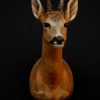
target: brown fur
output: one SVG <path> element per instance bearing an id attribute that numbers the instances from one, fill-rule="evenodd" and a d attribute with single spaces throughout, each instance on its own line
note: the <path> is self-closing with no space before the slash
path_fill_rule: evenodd
<path id="1" fill-rule="evenodd" d="M 72 93 L 73 89 L 73 79 L 72 74 L 67 63 L 62 59 L 62 48 L 55 48 L 53 47 L 49 44 L 43 39 L 42 56 L 39 61 L 35 64 L 31 72 L 30 79 L 30 90 L 32 95 L 37 99 L 45 100 L 49 100 L 50 98 L 50 100 L 55 99 L 53 100 L 58 100 L 70 97 Z M 41 93 L 39 95 L 39 92 L 43 92 Z"/>
<path id="2" fill-rule="evenodd" d="M 57 24 L 54 28 L 53 26 L 48 30 L 43 29 L 43 36 L 45 40 L 49 42 L 50 41 L 55 37 L 56 32 L 56 28 L 58 28 L 59 27 L 60 33 L 61 33 L 64 39 L 65 42 L 67 38 L 67 28 L 64 27 L 64 23 L 66 23 L 68 22 L 64 19 L 63 14 L 57 11 L 51 11 L 53 12 L 42 13 L 42 15 L 40 17 L 40 21 L 43 23 L 47 20 L 49 19 L 53 22 Z M 61 27 L 58 26 L 60 25 L 60 21 L 63 25 Z"/>
<path id="3" fill-rule="evenodd" d="M 77 13 L 78 5 L 78 0 L 69 0 L 67 7 L 64 12 L 60 11 L 52 11 L 44 12 L 43 8 L 40 2 L 40 0 L 32 0 L 32 9 L 34 16 L 42 22 L 43 26 L 43 30 L 42 47 L 42 56 L 33 67 L 30 75 L 29 84 L 30 91 L 33 97 L 37 100 L 64 100 L 64 99 L 68 100 L 68 99 L 71 95 L 73 91 L 73 78 L 72 73 L 70 69 L 68 64 L 63 60 L 62 56 L 62 52 L 63 48 L 61 47 L 56 47 L 50 44 L 50 41 L 54 39 L 54 37 L 59 36 L 63 37 L 64 43 L 67 39 L 67 29 L 64 25 L 74 19 Z M 43 23 L 47 23 L 51 26 L 49 27 L 45 27 L 45 24 Z M 38 9 L 37 7 L 38 5 Z M 63 4 L 63 1 L 62 2 Z M 62 4 L 61 5 L 62 7 Z"/>

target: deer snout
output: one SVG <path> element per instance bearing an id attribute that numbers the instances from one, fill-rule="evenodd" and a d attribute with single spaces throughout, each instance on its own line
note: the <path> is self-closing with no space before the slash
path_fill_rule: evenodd
<path id="1" fill-rule="evenodd" d="M 61 36 L 57 36 L 56 38 L 55 36 L 55 42 L 56 40 L 58 44 L 62 44 L 64 41 L 64 40 Z"/>
<path id="2" fill-rule="evenodd" d="M 50 42 L 53 46 L 57 47 L 61 47 L 65 45 L 64 44 L 65 42 L 63 37 L 61 36 L 57 36 L 53 38 Z"/>

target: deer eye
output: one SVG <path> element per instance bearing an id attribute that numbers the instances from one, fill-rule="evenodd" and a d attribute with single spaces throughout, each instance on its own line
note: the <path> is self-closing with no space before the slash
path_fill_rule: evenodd
<path id="1" fill-rule="evenodd" d="M 51 27 L 49 23 L 44 23 L 44 27 L 46 28 L 50 28 Z"/>
<path id="2" fill-rule="evenodd" d="M 64 26 L 66 29 L 68 27 L 68 23 L 65 23 Z"/>

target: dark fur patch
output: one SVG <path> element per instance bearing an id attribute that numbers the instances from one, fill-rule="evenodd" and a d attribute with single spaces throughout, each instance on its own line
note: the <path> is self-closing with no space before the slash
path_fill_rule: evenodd
<path id="1" fill-rule="evenodd" d="M 52 8 L 52 10 L 56 11 L 59 10 L 58 8 L 60 1 L 61 0 L 51 0 Z M 47 12 L 47 0 L 40 0 L 45 11 Z M 64 2 L 63 11 L 65 9 L 69 0 L 64 0 Z"/>

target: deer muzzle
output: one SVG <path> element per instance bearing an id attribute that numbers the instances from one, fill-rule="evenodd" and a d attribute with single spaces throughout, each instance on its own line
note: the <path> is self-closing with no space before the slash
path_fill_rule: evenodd
<path id="1" fill-rule="evenodd" d="M 65 42 L 62 36 L 57 36 L 53 38 L 50 42 L 54 47 L 63 47 L 65 43 Z"/>

